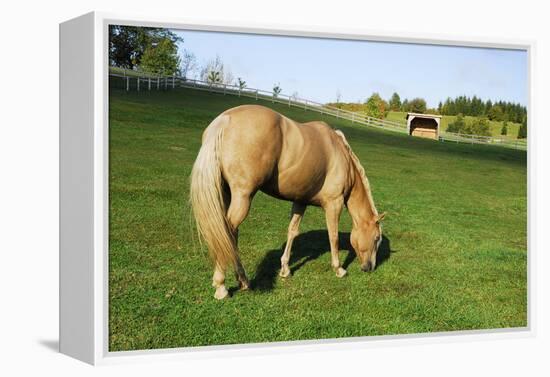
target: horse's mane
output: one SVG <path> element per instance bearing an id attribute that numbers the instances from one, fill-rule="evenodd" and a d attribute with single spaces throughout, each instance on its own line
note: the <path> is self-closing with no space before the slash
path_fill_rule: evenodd
<path id="1" fill-rule="evenodd" d="M 370 185 L 364 169 L 360 162 L 358 158 L 353 151 L 346 138 L 342 131 L 336 129 L 335 132 L 341 139 L 348 152 L 352 162 L 359 174 L 366 192 L 369 203 L 375 216 L 378 216 L 378 212 L 375 206 L 370 188 Z"/>

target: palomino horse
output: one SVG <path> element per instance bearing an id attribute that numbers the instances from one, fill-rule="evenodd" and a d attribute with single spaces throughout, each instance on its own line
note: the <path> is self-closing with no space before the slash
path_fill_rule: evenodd
<path id="1" fill-rule="evenodd" d="M 190 198 L 199 233 L 206 242 L 214 264 L 213 285 L 216 289 L 215 298 L 221 299 L 229 295 L 224 283 L 226 267 L 233 266 L 241 289 L 247 289 L 249 284 L 238 254 L 237 245 L 238 228 L 248 214 L 252 199 L 258 189 L 276 198 L 293 202 L 286 246 L 282 256 L 280 276 L 285 277 L 290 275 L 289 262 L 293 240 L 298 234 L 298 228 L 307 205 L 321 206 L 325 211 L 331 252 L 331 264 L 338 278 L 346 274 L 339 261 L 338 224 L 342 208 L 346 205 L 353 221 L 351 243 L 357 255 L 363 271 L 370 271 L 375 268 L 377 251 L 382 239 L 380 220 L 385 216 L 378 214 L 373 201 L 365 172 L 358 159 L 351 149 L 342 132 L 334 130 L 323 122 L 298 123 L 268 108 L 254 105 L 246 105 L 230 109 L 221 114 L 207 127 L 202 136 L 202 145 L 192 171 L 191 179 Z"/>

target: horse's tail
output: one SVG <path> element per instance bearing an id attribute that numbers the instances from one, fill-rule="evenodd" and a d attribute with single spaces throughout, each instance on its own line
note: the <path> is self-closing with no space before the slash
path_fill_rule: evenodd
<path id="1" fill-rule="evenodd" d="M 223 135 L 223 126 L 226 121 L 226 116 L 222 115 L 214 120 L 207 129 L 203 138 L 203 142 L 191 172 L 190 201 L 196 222 L 199 235 L 207 244 L 212 261 L 221 268 L 225 267 L 236 262 L 237 254 L 235 239 L 226 215 L 223 187 L 224 183 L 220 165 L 220 151 Z"/>

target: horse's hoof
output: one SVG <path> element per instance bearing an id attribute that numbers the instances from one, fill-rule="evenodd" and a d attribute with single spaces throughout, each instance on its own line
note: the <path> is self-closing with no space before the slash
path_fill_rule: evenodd
<path id="1" fill-rule="evenodd" d="M 290 276 L 290 270 L 287 266 L 281 268 L 280 273 L 279 275 L 284 278 Z"/>
<path id="2" fill-rule="evenodd" d="M 341 267 L 339 267 L 336 271 L 336 275 L 339 279 L 340 278 L 344 277 L 347 273 L 347 271 Z"/>
<path id="3" fill-rule="evenodd" d="M 223 299 L 228 296 L 228 292 L 225 286 L 221 286 L 216 289 L 216 291 L 214 297 L 219 300 Z"/>
<path id="4" fill-rule="evenodd" d="M 249 288 L 249 282 L 247 281 L 239 281 L 239 289 L 242 291 L 248 290 Z"/>

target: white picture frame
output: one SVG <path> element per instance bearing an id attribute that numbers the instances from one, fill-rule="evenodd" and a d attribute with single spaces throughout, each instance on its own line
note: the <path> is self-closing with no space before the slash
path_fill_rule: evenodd
<path id="1" fill-rule="evenodd" d="M 108 24 L 116 24 L 230 32 L 336 38 L 346 39 L 514 49 L 527 51 L 529 72 L 529 94 L 528 113 L 532 114 L 533 67 L 534 41 L 443 37 L 410 33 L 366 32 L 362 30 L 301 28 L 291 28 L 287 26 L 204 22 L 193 20 L 146 18 L 126 15 L 92 12 L 60 24 L 60 352 L 94 365 L 142 360 L 195 358 L 228 356 L 246 351 L 253 354 L 262 354 L 268 352 L 294 352 L 298 350 L 321 350 L 326 348 L 345 349 L 351 347 L 372 347 L 397 342 L 408 343 L 464 341 L 534 336 L 536 332 L 532 292 L 534 253 L 528 249 L 528 289 L 527 328 L 464 331 L 415 335 L 381 336 L 326 340 L 199 347 L 140 351 L 110 352 L 108 348 L 108 104 Z M 529 197 L 532 197 L 531 169 L 535 129 L 529 116 L 528 185 Z M 528 201 L 529 229 L 532 219 L 532 202 Z M 528 230 L 528 245 L 531 245 L 531 232 Z"/>

